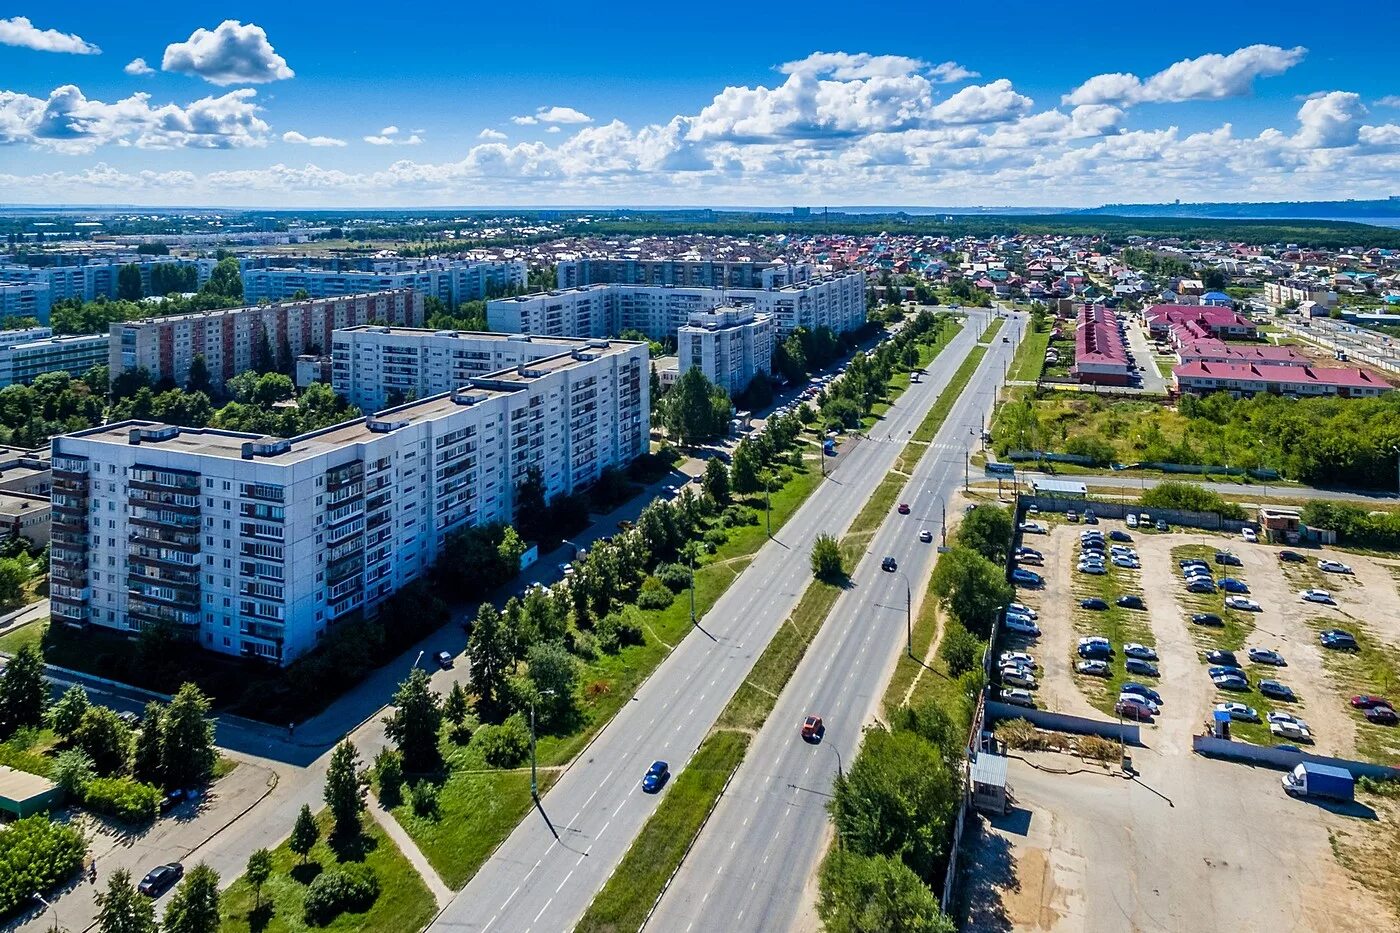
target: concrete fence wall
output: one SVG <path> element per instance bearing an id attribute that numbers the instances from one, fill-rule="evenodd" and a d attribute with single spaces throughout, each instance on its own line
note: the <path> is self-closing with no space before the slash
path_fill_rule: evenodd
<path id="1" fill-rule="evenodd" d="M 1023 718 L 1043 729 L 1082 735 L 1095 735 L 1132 745 L 1140 745 L 1140 728 L 1137 723 L 1100 720 L 1036 709 L 1030 709 L 989 699 L 985 706 L 988 720 Z"/>
<path id="2" fill-rule="evenodd" d="M 1043 512 L 1063 513 L 1072 510 L 1082 513 L 1087 508 L 1091 508 L 1098 517 L 1121 519 L 1130 514 L 1148 513 L 1154 521 L 1164 519 L 1171 525 L 1237 533 L 1247 527 L 1258 531 L 1258 522 L 1247 520 L 1225 519 L 1215 513 L 1145 507 L 1137 503 L 1114 502 L 1092 499 L 1066 498 L 1044 495 L 1029 495 L 1023 494 L 1018 497 L 1018 514 L 1032 503 Z"/>
<path id="3" fill-rule="evenodd" d="M 1203 755 L 1288 770 L 1303 762 L 1309 762 L 1345 768 L 1358 778 L 1364 776 L 1379 779 L 1400 779 L 1400 770 L 1382 765 L 1313 754 L 1305 751 L 1297 752 L 1217 738 L 1213 736 L 1195 735 L 1193 739 L 1193 751 Z"/>

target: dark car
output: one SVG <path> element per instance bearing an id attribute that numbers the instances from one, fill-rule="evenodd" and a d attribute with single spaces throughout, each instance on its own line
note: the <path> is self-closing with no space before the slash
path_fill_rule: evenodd
<path id="1" fill-rule="evenodd" d="M 183 875 L 183 867 L 178 861 L 159 866 L 146 874 L 138 884 L 138 891 L 142 894 L 153 898 L 158 897 L 176 883 Z"/>
<path id="2" fill-rule="evenodd" d="M 437 653 L 436 660 L 440 667 L 447 669 L 452 667 L 453 663 L 453 657 L 450 652 L 445 650 Z"/>
<path id="3" fill-rule="evenodd" d="M 1224 625 L 1223 619 L 1219 615 L 1212 613 L 1196 613 L 1191 616 L 1191 622 L 1198 625 L 1219 627 Z"/>
<path id="4" fill-rule="evenodd" d="M 1278 560 L 1286 562 L 1306 562 L 1307 558 L 1303 555 L 1297 552 L 1289 550 L 1281 550 L 1278 554 Z"/>
<path id="5" fill-rule="evenodd" d="M 1115 705 L 1115 712 L 1124 718 L 1139 721 L 1151 721 L 1152 715 L 1150 711 L 1145 705 L 1119 700 Z"/>
<path id="6" fill-rule="evenodd" d="M 1250 688 L 1247 679 L 1239 674 L 1229 673 L 1214 677 L 1213 682 L 1217 688 L 1238 691 L 1246 691 Z"/>
<path id="7" fill-rule="evenodd" d="M 1204 559 L 1196 558 L 1182 559 L 1178 563 L 1179 567 L 1184 570 L 1193 566 L 1198 566 L 1204 569 L 1208 570 L 1209 566 Z"/>
<path id="8" fill-rule="evenodd" d="M 1236 555 L 1229 552 L 1216 552 L 1214 559 L 1217 564 L 1231 566 L 1242 566 L 1242 560 Z"/>
<path id="9" fill-rule="evenodd" d="M 1220 579 L 1219 583 L 1220 587 L 1229 593 L 1236 594 L 1248 594 L 1250 591 L 1248 586 L 1244 581 L 1229 577 Z"/>
<path id="10" fill-rule="evenodd" d="M 809 715 L 804 720 L 801 730 L 801 735 L 804 740 L 811 742 L 820 742 L 825 730 L 824 723 L 820 716 L 813 716 Z"/>
<path id="11" fill-rule="evenodd" d="M 1139 658 L 1133 658 L 1129 657 L 1124 661 L 1125 670 L 1129 673 L 1137 674 L 1154 677 L 1159 677 L 1160 673 L 1158 667 L 1150 662 Z"/>
<path id="12" fill-rule="evenodd" d="M 891 556 L 886 556 L 882 562 L 882 571 L 891 572 L 897 570 L 897 561 Z"/>
<path id="13" fill-rule="evenodd" d="M 652 763 L 642 781 L 642 789 L 649 794 L 657 792 L 664 786 L 670 775 L 669 768 L 667 762 L 658 760 Z"/>
<path id="14" fill-rule="evenodd" d="M 1390 725 L 1396 725 L 1400 720 L 1394 709 L 1388 706 L 1377 705 L 1370 708 L 1365 711 L 1365 715 L 1368 721 L 1375 724 Z"/>
<path id="15" fill-rule="evenodd" d="M 1104 600 L 1100 598 L 1087 598 L 1080 601 L 1080 607 L 1087 610 L 1098 611 L 1104 611 L 1109 609 L 1109 604 Z"/>
<path id="16" fill-rule="evenodd" d="M 1119 530 L 1111 530 L 1108 535 L 1109 539 L 1118 542 L 1131 542 L 1133 539 L 1129 533 Z"/>
<path id="17" fill-rule="evenodd" d="M 1261 695 L 1286 702 L 1292 702 L 1296 701 L 1296 695 L 1290 687 L 1276 680 L 1268 679 L 1259 682 L 1258 690 Z"/>
<path id="18" fill-rule="evenodd" d="M 1080 657 L 1087 659 L 1110 659 L 1113 655 L 1113 651 L 1111 647 L 1100 644 L 1086 644 L 1078 646 L 1077 651 Z"/>
<path id="19" fill-rule="evenodd" d="M 1358 645 L 1353 635 L 1345 630 L 1331 629 L 1321 633 L 1319 637 L 1323 647 L 1336 650 L 1344 650 L 1353 651 L 1358 650 Z"/>
<path id="20" fill-rule="evenodd" d="M 1239 667 L 1237 657 L 1233 651 L 1221 649 L 1207 651 L 1204 656 L 1205 660 L 1212 665 L 1220 665 L 1235 668 Z"/>
<path id="21" fill-rule="evenodd" d="M 1188 592 L 1202 594 L 1212 594 L 1216 592 L 1216 588 L 1214 584 L 1205 579 L 1198 579 L 1188 583 L 1186 588 Z"/>
<path id="22" fill-rule="evenodd" d="M 1139 596 L 1130 594 L 1121 596 L 1115 601 L 1119 607 L 1140 610 L 1146 609 L 1144 600 Z"/>
<path id="23" fill-rule="evenodd" d="M 898 506 L 898 513 L 902 515 L 906 515 L 910 514 L 910 506 L 906 503 L 900 503 Z"/>
<path id="24" fill-rule="evenodd" d="M 177 788 L 168 792 L 163 796 L 160 805 L 161 812 L 169 812 L 178 806 L 186 800 L 188 796 L 185 790 Z"/>
<path id="25" fill-rule="evenodd" d="M 1160 695 L 1156 690 L 1146 685 L 1135 682 L 1125 682 L 1120 688 L 1120 693 L 1128 693 L 1140 696 L 1150 701 L 1159 707 L 1163 705 Z"/>

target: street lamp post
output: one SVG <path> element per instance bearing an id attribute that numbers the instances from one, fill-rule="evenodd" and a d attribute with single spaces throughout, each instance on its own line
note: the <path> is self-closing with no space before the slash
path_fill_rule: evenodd
<path id="1" fill-rule="evenodd" d="M 686 551 L 688 562 L 690 576 L 689 585 L 689 605 L 690 621 L 693 627 L 696 623 L 695 594 L 695 579 L 694 556 L 693 549 L 687 546 Z"/>
<path id="2" fill-rule="evenodd" d="M 771 523 L 771 495 L 770 491 L 771 481 L 771 476 L 765 472 L 764 477 L 765 498 L 766 528 L 767 537 L 772 538 Z M 824 450 L 821 456 L 825 457 Z"/>
<path id="3" fill-rule="evenodd" d="M 902 579 L 905 584 L 906 590 L 906 649 L 909 657 L 914 658 L 912 647 L 912 587 L 908 578 L 904 571 L 898 570 L 894 571 Z"/>
<path id="4" fill-rule="evenodd" d="M 530 791 L 532 800 L 538 803 L 536 752 L 536 705 L 533 699 L 530 703 L 530 732 L 531 784 Z M 554 691 L 546 690 L 540 692 L 540 696 L 554 696 Z"/>

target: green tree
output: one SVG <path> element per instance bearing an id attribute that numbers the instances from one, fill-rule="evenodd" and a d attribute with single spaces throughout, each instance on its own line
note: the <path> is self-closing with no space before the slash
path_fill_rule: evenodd
<path id="1" fill-rule="evenodd" d="M 939 655 L 947 665 L 950 673 L 954 678 L 978 666 L 983 646 L 979 640 L 958 623 L 950 622 L 945 629 L 939 644 Z"/>
<path id="2" fill-rule="evenodd" d="M 193 358 L 189 370 L 186 388 L 190 392 L 196 392 L 208 394 L 211 390 L 210 374 L 206 360 L 202 353 L 197 353 Z"/>
<path id="3" fill-rule="evenodd" d="M 60 699 L 51 709 L 49 715 L 50 724 L 56 734 L 64 738 L 71 737 L 81 723 L 84 715 L 91 706 L 86 690 L 79 684 L 74 684 L 68 688 Z"/>
<path id="4" fill-rule="evenodd" d="M 127 301 L 140 301 L 143 296 L 142 280 L 139 265 L 132 263 L 119 266 L 117 284 L 117 299 Z"/>
<path id="5" fill-rule="evenodd" d="M 955 546 L 939 557 L 929 586 L 945 610 L 970 632 L 984 637 L 990 633 L 992 619 L 996 612 L 1011 601 L 1014 593 L 1001 568 L 976 552 L 964 547 Z"/>
<path id="6" fill-rule="evenodd" d="M 99 774 L 106 776 L 118 775 L 124 772 L 128 765 L 131 746 L 131 730 L 112 709 L 102 706 L 92 706 L 87 710 L 72 738 L 76 746 L 82 749 L 91 759 Z"/>
<path id="7" fill-rule="evenodd" d="M 154 910 L 154 901 L 138 893 L 127 870 L 119 868 L 110 875 L 107 890 L 96 896 L 98 905 L 97 926 L 99 933 L 159 933 Z"/>
<path id="8" fill-rule="evenodd" d="M 91 758 L 81 748 L 68 748 L 55 757 L 48 776 L 71 798 L 81 800 L 84 788 L 97 775 Z"/>
<path id="9" fill-rule="evenodd" d="M 43 677 L 43 661 L 37 647 L 31 643 L 23 645 L 0 673 L 0 740 L 7 738 L 20 728 L 40 726 L 43 722 L 48 693 Z"/>
<path id="10" fill-rule="evenodd" d="M 220 901 L 218 873 L 201 861 L 184 878 L 175 891 L 165 913 L 163 921 L 164 933 L 217 933 L 220 925 L 219 905 Z"/>
<path id="11" fill-rule="evenodd" d="M 379 785 L 378 795 L 381 803 L 384 807 L 392 809 L 402 803 L 402 790 L 405 779 L 402 754 L 394 748 L 385 747 L 380 749 L 374 760 L 374 772 Z"/>
<path id="12" fill-rule="evenodd" d="M 824 860 L 819 878 L 818 914 L 827 933 L 952 933 L 957 928 L 940 909 L 936 895 L 914 872 L 898 859 L 880 855 L 866 856 L 834 848 Z"/>
<path id="13" fill-rule="evenodd" d="M 23 599 L 23 586 L 30 580 L 31 574 L 28 562 L 13 558 L 0 558 L 0 605 L 16 604 Z"/>
<path id="14" fill-rule="evenodd" d="M 961 784 L 937 749 L 917 734 L 874 729 L 867 732 L 862 748 L 848 771 L 837 778 L 829 807 L 839 836 L 848 850 L 864 856 L 886 855 L 899 858 L 922 879 L 931 880 L 939 857 L 946 846 L 949 826 L 961 796 Z"/>
<path id="15" fill-rule="evenodd" d="M 695 446 L 698 442 L 717 436 L 723 429 L 723 423 L 716 424 L 717 410 L 713 396 L 716 388 L 698 367 L 692 367 L 679 377 L 676 384 L 665 397 L 666 403 L 662 411 L 662 422 L 669 434 L 685 446 Z M 727 419 L 727 400 L 725 415 Z"/>
<path id="16" fill-rule="evenodd" d="M 305 863 L 307 857 L 318 841 L 320 836 L 320 829 L 308 805 L 304 804 L 299 813 L 289 839 L 289 848 Z"/>
<path id="17" fill-rule="evenodd" d="M 435 769 L 441 762 L 437 742 L 442 719 L 441 697 L 431 689 L 427 672 L 416 666 L 399 686 L 392 700 L 393 713 L 383 719 L 387 736 L 396 744 L 404 759 L 404 766 L 407 771 L 420 773 Z"/>
<path id="18" fill-rule="evenodd" d="M 730 479 L 734 492 L 744 496 L 762 489 L 760 474 L 762 463 L 752 442 L 745 440 L 739 443 L 734 451 L 730 473 Z"/>
<path id="19" fill-rule="evenodd" d="M 995 505 L 983 504 L 975 507 L 963 517 L 954 539 L 956 544 L 970 549 L 993 561 L 1005 561 L 1013 530 L 1011 513 L 1008 509 Z"/>
<path id="20" fill-rule="evenodd" d="M 705 493 L 716 503 L 720 505 L 728 504 L 731 498 L 729 471 L 721 460 L 717 457 L 712 457 L 707 462 L 703 476 L 703 488 Z"/>
<path id="21" fill-rule="evenodd" d="M 242 300 L 243 296 L 243 289 L 238 260 L 232 257 L 228 257 L 220 260 L 201 290 L 209 294 L 221 296 L 231 299 Z"/>
<path id="22" fill-rule="evenodd" d="M 449 723 L 456 723 L 462 721 L 469 710 L 469 706 L 467 693 L 460 682 L 454 682 L 449 692 L 443 702 L 442 716 Z"/>
<path id="23" fill-rule="evenodd" d="M 194 683 L 186 683 L 180 687 L 162 717 L 162 772 L 167 787 L 190 787 L 205 783 L 211 775 L 217 756 L 214 746 L 214 726 L 209 716 L 211 703 Z"/>
<path id="24" fill-rule="evenodd" d="M 270 878 L 273 868 L 273 859 L 272 854 L 267 848 L 259 848 L 249 855 L 245 870 L 245 876 L 249 884 L 254 888 L 255 896 L 255 910 L 262 905 L 260 897 L 262 887 Z"/>
<path id="25" fill-rule="evenodd" d="M 558 722 L 566 718 L 574 708 L 574 694 L 578 673 L 578 664 L 560 642 L 546 642 L 530 646 L 527 653 L 528 675 L 537 705 L 537 715 L 546 723 Z"/>
<path id="26" fill-rule="evenodd" d="M 815 578 L 830 583 L 840 582 L 846 578 L 846 572 L 838 540 L 830 534 L 823 533 L 818 535 L 814 541 L 810 559 L 811 568 Z"/>
<path id="27" fill-rule="evenodd" d="M 513 652 L 500 614 L 492 604 L 483 602 L 477 613 L 468 645 L 468 653 L 473 685 L 478 697 L 478 711 L 484 719 L 496 715 L 501 708 L 506 691 L 506 684 Z"/>
<path id="28" fill-rule="evenodd" d="M 354 744 L 347 738 L 337 745 L 328 766 L 324 795 L 324 799 L 331 811 L 334 823 L 334 834 L 346 838 L 356 838 L 360 832 L 360 817 L 365 805 L 366 784 L 359 773 L 359 757 Z"/>
<path id="29" fill-rule="evenodd" d="M 139 731 L 136 736 L 132 758 L 132 774 L 137 780 L 159 786 L 166 786 L 162 764 L 163 744 L 162 728 L 164 717 L 164 709 L 157 701 L 147 703 Z"/>
<path id="30" fill-rule="evenodd" d="M 512 575 L 519 572 L 521 559 L 528 549 L 527 545 L 513 527 L 506 525 L 502 531 L 501 542 L 496 546 L 502 568 Z"/>

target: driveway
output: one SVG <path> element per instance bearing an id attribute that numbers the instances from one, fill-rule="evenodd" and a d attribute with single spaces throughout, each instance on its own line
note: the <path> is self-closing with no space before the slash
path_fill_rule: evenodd
<path id="1" fill-rule="evenodd" d="M 1171 381 L 1163 377 L 1156 364 L 1155 356 L 1145 333 L 1139 325 L 1131 323 L 1124 326 L 1128 342 L 1141 378 L 1143 390 L 1154 393 L 1166 394 L 1171 387 Z"/>

